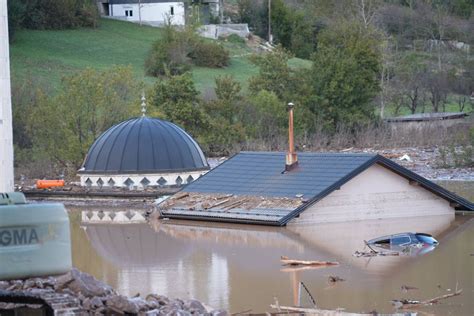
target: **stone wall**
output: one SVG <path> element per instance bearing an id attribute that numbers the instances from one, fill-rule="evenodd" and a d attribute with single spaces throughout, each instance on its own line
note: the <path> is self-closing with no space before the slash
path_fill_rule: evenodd
<path id="1" fill-rule="evenodd" d="M 200 26 L 199 32 L 201 36 L 206 38 L 217 39 L 220 37 L 226 37 L 232 34 L 235 34 L 242 38 L 246 38 L 249 36 L 250 32 L 247 24 L 211 24 L 207 25 Z"/>

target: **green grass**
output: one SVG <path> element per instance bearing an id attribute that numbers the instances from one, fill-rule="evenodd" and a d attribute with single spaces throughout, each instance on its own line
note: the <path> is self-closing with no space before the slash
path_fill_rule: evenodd
<path id="1" fill-rule="evenodd" d="M 99 28 L 94 29 L 86 28 L 72 30 L 50 31 L 41 31 L 23 30 L 18 32 L 15 41 L 11 47 L 11 58 L 12 78 L 19 79 L 30 77 L 51 83 L 53 87 L 57 86 L 62 77 L 89 66 L 96 69 L 104 69 L 116 65 L 131 65 L 137 78 L 143 79 L 144 75 L 143 67 L 144 59 L 153 41 L 159 39 L 161 35 L 161 30 L 149 27 L 143 27 L 130 23 L 103 19 Z"/>
<path id="2" fill-rule="evenodd" d="M 395 107 L 389 104 L 385 109 L 384 116 L 387 117 L 401 116 L 408 115 L 412 114 L 408 107 L 403 107 L 400 109 L 398 114 L 395 114 Z M 455 96 L 452 95 L 448 97 L 448 101 L 445 106 L 445 112 L 459 112 L 459 106 L 456 102 Z M 467 103 L 464 108 L 462 112 L 469 113 L 474 112 L 474 108 L 472 103 Z M 431 103 L 427 102 L 425 105 L 425 113 L 433 112 L 432 108 Z M 417 110 L 416 113 L 422 113 L 422 109 L 421 105 Z M 443 108 L 440 106 L 439 112 L 444 112 Z M 379 108 L 377 108 L 376 114 L 379 115 Z"/>
<path id="3" fill-rule="evenodd" d="M 143 67 L 146 56 L 153 42 L 160 38 L 162 33 L 162 29 L 120 21 L 102 19 L 99 27 L 95 29 L 87 28 L 55 31 L 49 30 L 36 31 L 30 30 L 21 30 L 16 33 L 15 41 L 10 47 L 12 77 L 13 81 L 32 80 L 49 85 L 54 90 L 58 88 L 62 77 L 88 67 L 96 69 L 105 69 L 115 65 L 131 65 L 135 77 L 150 84 L 154 82 L 155 78 L 145 76 Z M 192 68 L 193 76 L 197 87 L 201 92 L 214 87 L 214 77 L 227 74 L 234 76 L 242 85 L 244 92 L 247 88 L 247 82 L 249 78 L 257 73 L 258 69 L 248 61 L 248 57 L 252 52 L 245 44 L 223 41 L 223 45 L 230 51 L 231 59 L 231 65 L 225 68 L 217 69 L 198 67 Z M 295 68 L 308 66 L 309 61 L 294 58 L 289 64 Z"/>

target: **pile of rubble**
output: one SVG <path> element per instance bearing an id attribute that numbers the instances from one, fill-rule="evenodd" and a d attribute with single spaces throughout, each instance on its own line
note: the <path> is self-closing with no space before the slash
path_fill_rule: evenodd
<path id="1" fill-rule="evenodd" d="M 164 210 L 173 208 L 192 211 L 197 210 L 219 209 L 224 211 L 228 211 L 237 208 L 250 210 L 260 208 L 273 208 L 293 210 L 307 201 L 300 196 L 296 196 L 295 198 L 277 197 L 252 196 L 216 193 L 199 193 L 182 191 L 174 195 L 159 205 L 158 208 Z"/>
<path id="2" fill-rule="evenodd" d="M 142 299 L 139 295 L 132 298 L 120 295 L 110 286 L 96 279 L 92 276 L 73 268 L 68 274 L 55 277 L 35 278 L 20 280 L 0 281 L 0 309 L 12 309 L 26 306 L 32 308 L 41 306 L 25 303 L 30 298 L 36 298 L 44 302 L 47 308 L 54 310 L 55 312 L 66 311 L 70 314 L 83 315 L 99 314 L 116 315 L 130 314 L 137 315 L 198 315 L 221 316 L 229 314 L 222 310 L 213 310 L 196 300 L 171 299 L 166 296 L 151 294 Z"/>

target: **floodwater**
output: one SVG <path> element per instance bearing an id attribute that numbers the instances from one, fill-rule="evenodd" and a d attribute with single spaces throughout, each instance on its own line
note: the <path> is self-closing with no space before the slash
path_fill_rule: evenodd
<path id="1" fill-rule="evenodd" d="M 81 207 L 69 207 L 72 231 L 74 266 L 113 286 L 122 294 L 132 296 L 139 293 L 144 297 L 149 293 L 156 293 L 178 298 L 196 298 L 214 307 L 237 312 L 250 309 L 254 312 L 270 311 L 270 305 L 277 299 L 280 305 L 298 305 L 298 283 L 303 282 L 315 299 L 319 308 L 329 309 L 342 308 L 352 312 L 394 312 L 390 299 L 428 299 L 454 291 L 456 287 L 463 289 L 463 294 L 446 300 L 440 304 L 419 309 L 429 315 L 474 315 L 474 215 L 464 215 L 338 223 L 310 226 L 289 226 L 282 228 L 180 221 L 163 221 L 151 226 L 142 221 L 141 210 L 96 208 Z M 433 234 L 441 243 L 436 249 L 422 256 L 357 258 L 352 256 L 355 250 L 364 250 L 363 240 L 402 231 L 419 231 Z M 338 261 L 340 266 L 316 269 L 286 268 L 279 263 L 282 255 L 297 259 Z M 440 184 L 474 201 L 474 182 L 445 182 Z M 330 275 L 346 279 L 332 286 L 327 280 Z M 400 290 L 402 285 L 412 286 L 419 289 L 405 293 Z M 111 217 L 124 219 L 125 224 L 109 224 Z M 309 299 L 302 294 L 302 305 L 308 305 Z"/>

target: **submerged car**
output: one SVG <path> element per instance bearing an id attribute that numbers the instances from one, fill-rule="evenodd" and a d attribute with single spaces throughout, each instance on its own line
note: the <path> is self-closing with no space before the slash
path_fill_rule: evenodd
<path id="1" fill-rule="evenodd" d="M 423 233 L 417 233 L 405 232 L 407 233 L 402 233 L 379 237 L 371 240 L 367 241 L 367 243 L 370 247 L 374 247 L 378 248 L 382 250 L 387 250 L 407 255 L 421 255 L 434 250 L 439 243 L 432 235 Z"/>

